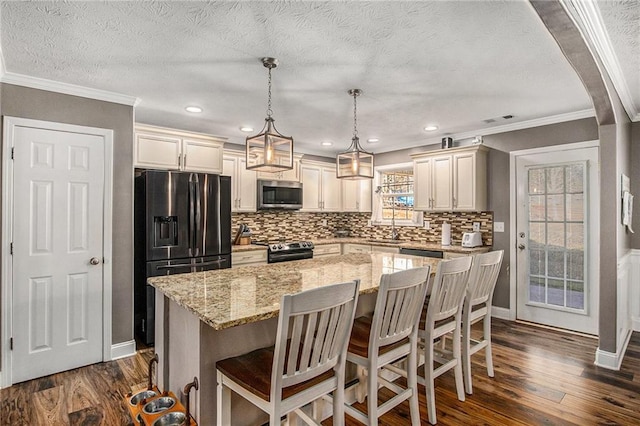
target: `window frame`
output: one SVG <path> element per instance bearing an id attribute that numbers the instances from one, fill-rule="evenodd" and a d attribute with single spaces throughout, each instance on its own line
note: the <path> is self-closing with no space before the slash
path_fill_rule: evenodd
<path id="1" fill-rule="evenodd" d="M 383 208 L 382 201 L 382 196 L 378 196 L 374 191 L 381 185 L 382 179 L 382 174 L 398 170 L 413 170 L 413 162 L 407 162 L 403 163 L 398 163 L 375 167 L 374 172 L 374 177 L 372 191 L 372 211 L 371 224 L 379 226 L 392 226 L 392 219 L 385 219 L 381 217 Z M 395 226 L 400 227 L 421 227 L 423 220 L 422 213 L 412 208 L 413 215 L 416 219 L 395 219 Z M 414 183 L 414 191 L 410 194 L 413 196 L 415 204 L 415 181 Z M 378 210 L 380 213 L 380 218 L 373 217 Z M 377 209 L 373 204 L 378 203 Z M 402 196 L 405 196 L 409 193 L 403 193 Z M 394 196 L 383 196 L 389 198 Z"/>

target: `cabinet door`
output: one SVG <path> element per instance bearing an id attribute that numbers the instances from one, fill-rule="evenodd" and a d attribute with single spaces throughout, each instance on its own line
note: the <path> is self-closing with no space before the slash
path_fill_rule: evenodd
<path id="1" fill-rule="evenodd" d="M 307 165 L 301 165 L 301 178 L 303 186 L 303 204 L 302 211 L 321 211 L 321 178 L 322 180 L 321 168 L 317 166 Z"/>
<path id="2" fill-rule="evenodd" d="M 238 206 L 237 183 L 236 179 L 237 157 L 223 155 L 223 166 L 222 175 L 231 177 L 231 211 L 236 213 Z"/>
<path id="3" fill-rule="evenodd" d="M 173 137 L 141 133 L 137 133 L 135 138 L 134 157 L 134 166 L 144 168 L 169 169 L 177 170 L 180 168 L 181 144 L 181 139 Z"/>
<path id="4" fill-rule="evenodd" d="M 432 158 L 433 164 L 433 182 L 432 187 L 433 192 L 432 196 L 433 200 L 433 210 L 439 210 L 450 211 L 453 209 L 452 200 L 453 195 L 452 188 L 452 176 L 453 172 L 452 159 L 451 155 L 436 157 Z"/>
<path id="5" fill-rule="evenodd" d="M 293 164 L 293 169 L 284 171 L 280 173 L 280 177 L 282 180 L 289 181 L 294 181 L 299 182 L 300 180 L 300 161 L 296 159 L 294 159 Z"/>
<path id="6" fill-rule="evenodd" d="M 458 210 L 475 210 L 476 172 L 476 154 L 475 153 L 468 153 L 454 154 L 453 159 L 453 209 Z"/>
<path id="7" fill-rule="evenodd" d="M 360 180 L 358 211 L 361 212 L 372 212 L 372 180 L 370 179 Z"/>
<path id="8" fill-rule="evenodd" d="M 354 180 L 342 179 L 342 212 L 355 212 L 359 211 L 359 199 L 360 181 Z"/>
<path id="9" fill-rule="evenodd" d="M 335 167 L 322 167 L 322 210 L 330 212 L 339 212 L 341 209 L 342 195 L 342 185 L 341 180 L 337 179 Z"/>
<path id="10" fill-rule="evenodd" d="M 256 172 L 251 170 L 246 170 L 246 158 L 244 157 L 237 158 L 236 166 L 237 165 L 236 171 L 237 187 L 238 207 L 237 211 L 244 212 L 255 212 L 257 205 L 257 183 Z"/>
<path id="11" fill-rule="evenodd" d="M 218 174 L 222 172 L 223 164 L 223 144 L 216 142 L 183 139 L 183 170 Z"/>
<path id="12" fill-rule="evenodd" d="M 414 161 L 414 209 L 418 211 L 425 211 L 432 210 L 432 158 L 421 158 Z"/>

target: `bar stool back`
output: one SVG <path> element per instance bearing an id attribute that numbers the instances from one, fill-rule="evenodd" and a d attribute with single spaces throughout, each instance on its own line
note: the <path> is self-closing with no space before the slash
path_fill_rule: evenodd
<path id="1" fill-rule="evenodd" d="M 308 424 L 319 424 L 319 420 L 314 419 L 300 408 L 333 392 L 333 423 L 341 426 L 344 422 L 344 392 L 346 351 L 358 297 L 359 280 L 322 287 L 282 297 L 275 347 L 259 349 L 247 354 L 217 362 L 217 424 L 227 426 L 232 424 L 230 413 L 230 389 L 269 414 L 269 426 L 280 425 L 281 417 L 293 412 Z"/>

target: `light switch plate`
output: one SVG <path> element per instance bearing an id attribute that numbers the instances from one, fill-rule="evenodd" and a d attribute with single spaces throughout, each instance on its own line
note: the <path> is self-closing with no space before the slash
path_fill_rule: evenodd
<path id="1" fill-rule="evenodd" d="M 480 222 L 473 222 L 473 232 L 479 232 L 480 230 Z"/>
<path id="2" fill-rule="evenodd" d="M 494 232 L 504 232 L 504 222 L 494 222 Z"/>

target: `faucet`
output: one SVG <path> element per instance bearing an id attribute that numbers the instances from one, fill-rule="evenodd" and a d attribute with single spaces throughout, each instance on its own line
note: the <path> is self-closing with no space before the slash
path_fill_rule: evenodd
<path id="1" fill-rule="evenodd" d="M 394 240 L 398 240 L 399 236 L 399 234 L 395 226 L 395 206 L 396 200 L 394 197 L 392 200 L 392 224 L 391 239 Z"/>

